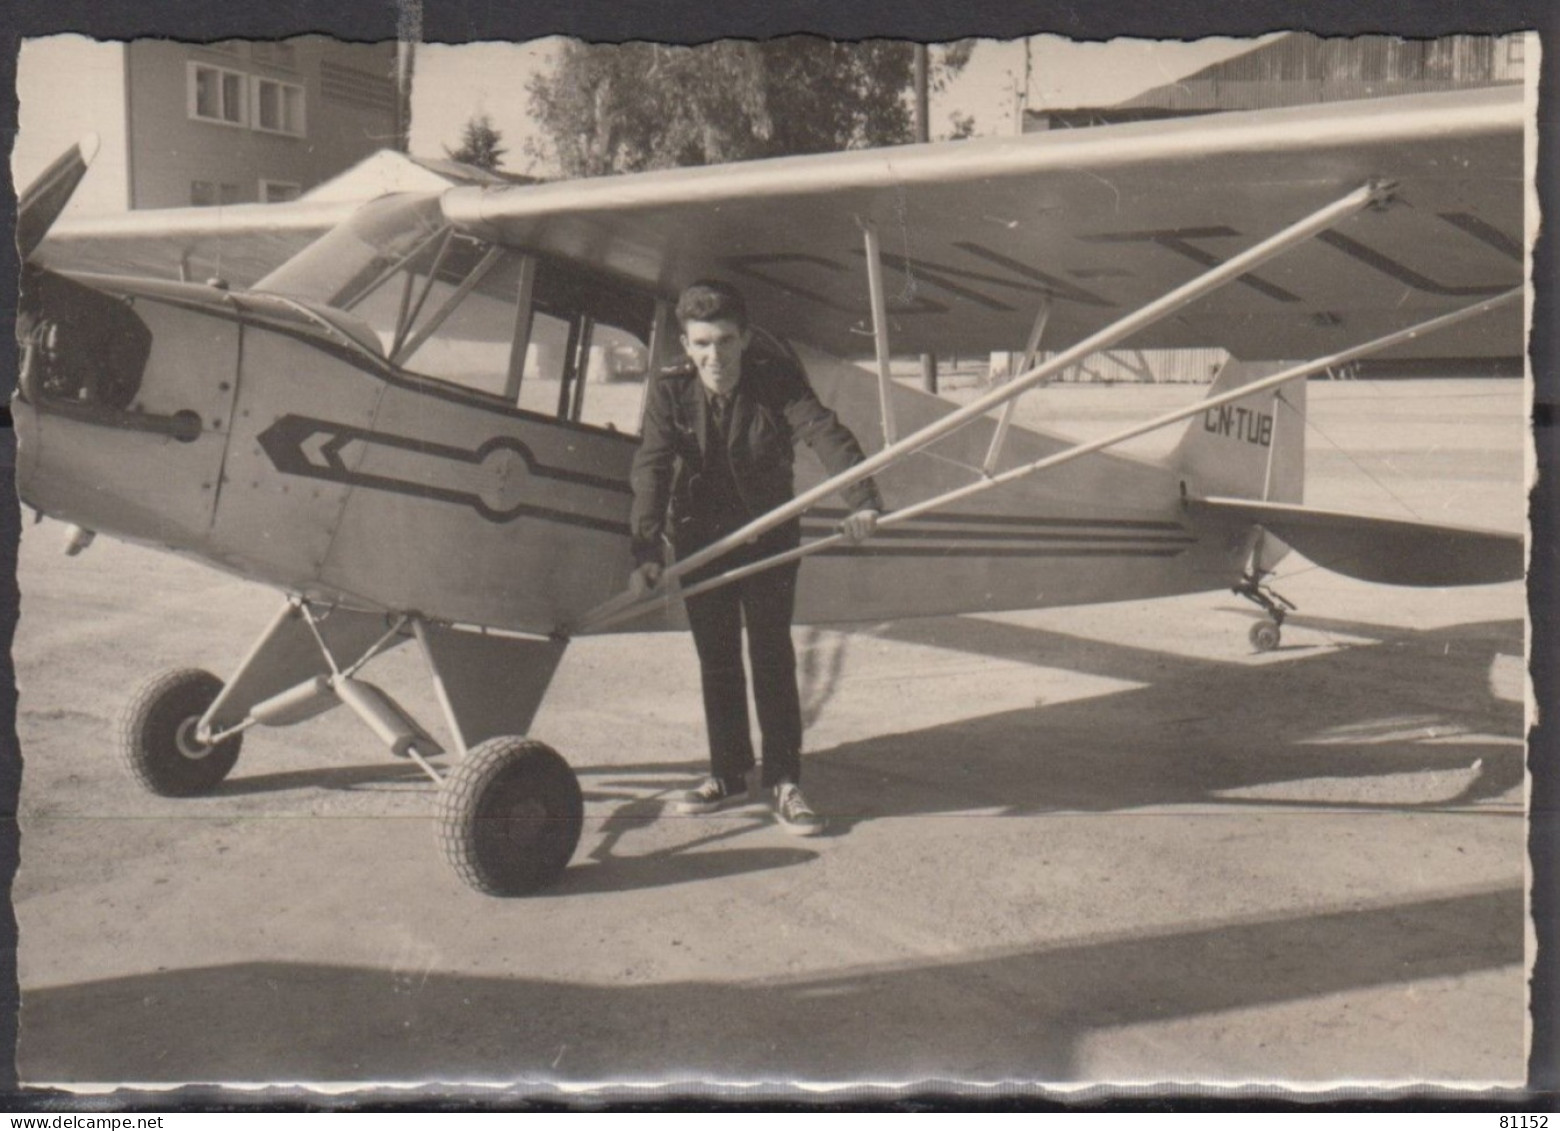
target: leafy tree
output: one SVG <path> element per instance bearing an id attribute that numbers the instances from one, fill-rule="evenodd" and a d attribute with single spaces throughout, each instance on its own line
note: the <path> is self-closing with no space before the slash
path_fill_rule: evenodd
<path id="1" fill-rule="evenodd" d="M 608 46 L 566 42 L 553 69 L 534 78 L 529 87 L 531 109 L 548 142 L 529 146 L 534 156 L 547 160 L 546 144 L 566 176 L 577 177 L 905 143 L 912 137 L 908 92 L 912 77 L 912 44 L 900 41 L 835 42 L 809 35 L 761 41 L 721 41 L 696 47 L 635 43 Z M 954 73 L 968 58 L 968 47 L 938 53 L 938 76 Z"/>
<path id="2" fill-rule="evenodd" d="M 447 157 L 452 160 L 491 171 L 498 168 L 507 149 L 500 145 L 502 138 L 501 133 L 493 127 L 490 116 L 482 112 L 468 120 L 463 130 L 461 144 L 454 150 L 444 147 Z"/>

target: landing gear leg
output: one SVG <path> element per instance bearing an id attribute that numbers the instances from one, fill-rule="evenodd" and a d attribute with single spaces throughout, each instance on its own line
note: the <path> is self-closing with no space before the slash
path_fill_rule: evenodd
<path id="1" fill-rule="evenodd" d="M 1275 650 L 1279 645 L 1281 637 L 1281 628 L 1287 613 L 1297 608 L 1294 604 L 1263 583 L 1266 573 L 1254 568 L 1244 574 L 1239 583 L 1232 587 L 1232 592 L 1262 607 L 1271 619 L 1256 621 L 1248 632 L 1248 639 L 1258 653 Z"/>
<path id="2" fill-rule="evenodd" d="M 412 624 L 460 760 L 443 779 L 438 806 L 437 832 L 445 859 L 461 880 L 480 893 L 503 896 L 523 896 L 552 884 L 562 875 L 580 839 L 584 817 L 583 796 L 576 774 L 554 749 L 525 737 L 566 645 L 562 640 L 501 637 L 459 631 L 417 620 Z"/>

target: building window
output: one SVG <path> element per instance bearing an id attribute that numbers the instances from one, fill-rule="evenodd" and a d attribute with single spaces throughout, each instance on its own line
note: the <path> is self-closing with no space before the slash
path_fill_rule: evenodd
<path id="1" fill-rule="evenodd" d="M 188 65 L 187 111 L 190 118 L 230 125 L 242 126 L 247 123 L 245 88 L 245 76 L 239 72 L 191 61 Z"/>
<path id="2" fill-rule="evenodd" d="M 199 180 L 191 181 L 190 203 L 195 206 L 214 206 L 241 203 L 239 184 Z"/>
<path id="3" fill-rule="evenodd" d="M 1524 62 L 1525 35 L 1520 33 L 1509 37 L 1506 41 L 1506 62 L 1512 64 L 1520 64 Z"/>
<path id="4" fill-rule="evenodd" d="M 301 185 L 295 182 L 291 182 L 261 179 L 259 183 L 259 198 L 262 203 L 277 203 L 290 201 L 298 199 L 301 194 Z"/>
<path id="5" fill-rule="evenodd" d="M 320 63 L 319 71 L 321 96 L 328 102 L 394 114 L 398 103 L 396 83 L 391 77 L 341 64 L 324 58 Z"/>
<path id="6" fill-rule="evenodd" d="M 284 69 L 295 70 L 297 66 L 295 45 L 289 42 L 273 41 L 258 41 L 251 44 L 251 57 L 255 62 Z"/>
<path id="7" fill-rule="evenodd" d="M 253 109 L 251 123 L 254 129 L 302 137 L 306 133 L 304 88 L 297 85 L 253 76 Z"/>

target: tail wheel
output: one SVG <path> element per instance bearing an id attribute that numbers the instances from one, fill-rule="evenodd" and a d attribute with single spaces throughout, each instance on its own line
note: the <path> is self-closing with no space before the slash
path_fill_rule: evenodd
<path id="1" fill-rule="evenodd" d="M 440 796 L 437 820 L 439 837 L 446 860 L 465 883 L 478 891 L 497 896 L 522 896 L 555 882 L 565 869 L 580 839 L 583 823 L 583 798 L 577 778 L 564 759 L 544 743 L 506 736 L 490 739 L 469 752 L 448 775 Z"/>
<path id="2" fill-rule="evenodd" d="M 1248 635 L 1249 640 L 1255 650 L 1260 653 L 1272 651 L 1278 647 L 1281 639 L 1281 631 L 1279 625 L 1269 620 L 1261 620 L 1253 624 L 1250 629 Z"/>
<path id="3" fill-rule="evenodd" d="M 200 742 L 195 734 L 198 722 L 221 691 L 224 683 L 211 673 L 195 668 L 163 672 L 144 685 L 129 703 L 121 719 L 120 755 L 133 777 L 150 792 L 165 796 L 190 796 L 210 791 L 230 772 L 238 757 L 243 737 L 236 735 L 213 745 Z"/>

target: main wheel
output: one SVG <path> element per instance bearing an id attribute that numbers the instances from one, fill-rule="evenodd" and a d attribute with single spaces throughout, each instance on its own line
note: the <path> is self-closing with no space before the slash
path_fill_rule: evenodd
<path id="1" fill-rule="evenodd" d="M 165 796 L 190 796 L 210 791 L 230 772 L 238 757 L 243 736 L 236 735 L 215 744 L 202 744 L 196 737 L 196 725 L 223 688 L 223 682 L 209 672 L 196 669 L 180 669 L 162 673 L 143 685 L 126 708 L 121 720 L 120 755 L 133 777 L 150 792 Z"/>
<path id="2" fill-rule="evenodd" d="M 439 800 L 438 833 L 445 858 L 464 882 L 482 893 L 503 896 L 524 895 L 550 884 L 562 874 L 579 842 L 583 824 L 583 797 L 576 775 L 560 755 L 541 742 L 503 735 L 480 744 L 455 766 L 445 781 Z"/>
<path id="3" fill-rule="evenodd" d="M 1254 623 L 1249 630 L 1248 637 L 1254 649 L 1260 653 L 1275 650 L 1279 645 L 1281 637 L 1280 627 L 1271 620 L 1262 620 Z"/>

